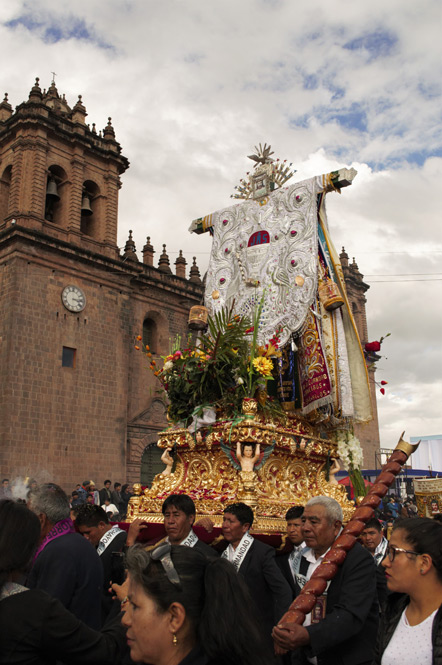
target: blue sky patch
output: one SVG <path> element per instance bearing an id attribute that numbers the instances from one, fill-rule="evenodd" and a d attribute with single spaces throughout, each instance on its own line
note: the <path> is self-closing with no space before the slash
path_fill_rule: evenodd
<path id="1" fill-rule="evenodd" d="M 442 157 L 442 148 L 430 151 L 425 150 L 415 151 L 405 154 L 405 158 L 408 163 L 415 164 L 422 167 L 426 160 L 431 157 Z"/>
<path id="2" fill-rule="evenodd" d="M 339 112 L 328 114 L 328 120 L 337 122 L 343 127 L 347 129 L 355 129 L 359 131 L 366 132 L 367 130 L 367 116 L 365 111 L 357 104 L 353 104 L 348 109 L 344 109 Z"/>
<path id="3" fill-rule="evenodd" d="M 44 20 L 35 20 L 32 15 L 28 13 L 11 20 L 5 23 L 5 27 L 12 29 L 19 27 L 23 27 L 41 38 L 44 43 L 56 43 L 60 41 L 72 39 L 89 42 L 103 49 L 113 49 L 111 45 L 100 39 L 93 28 L 88 27 L 86 23 L 83 19 L 72 17 L 64 17 L 63 21 Z"/>
<path id="4" fill-rule="evenodd" d="M 389 32 L 379 30 L 379 31 L 371 33 L 356 38 L 344 44 L 344 48 L 352 51 L 363 50 L 369 54 L 369 60 L 373 60 L 379 57 L 385 57 L 390 55 L 394 48 L 397 42 L 397 38 Z"/>
<path id="5" fill-rule="evenodd" d="M 303 85 L 304 89 L 313 90 L 317 88 L 318 86 L 318 79 L 316 75 L 312 74 L 310 75 L 304 75 L 303 78 Z"/>
<path id="6" fill-rule="evenodd" d="M 303 115 L 289 118 L 289 126 L 292 128 L 297 128 L 308 129 L 309 127 L 309 121 L 311 117 L 311 114 L 305 114 Z"/>

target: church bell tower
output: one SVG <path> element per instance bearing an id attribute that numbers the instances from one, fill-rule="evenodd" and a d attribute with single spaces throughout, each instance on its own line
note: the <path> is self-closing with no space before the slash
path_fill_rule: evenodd
<path id="1" fill-rule="evenodd" d="M 53 80 L 47 91 L 41 89 L 37 78 L 27 100 L 18 106 L 14 113 L 6 95 L 0 106 L 0 229 L 14 224 L 55 237 L 59 240 L 77 245 L 84 249 L 117 259 L 117 223 L 120 176 L 128 167 L 128 161 L 121 153 L 110 118 L 106 127 L 98 133 L 93 123 L 91 129 L 85 122 L 87 114 L 80 95 L 76 104 L 71 109 L 64 95 L 60 96 Z"/>

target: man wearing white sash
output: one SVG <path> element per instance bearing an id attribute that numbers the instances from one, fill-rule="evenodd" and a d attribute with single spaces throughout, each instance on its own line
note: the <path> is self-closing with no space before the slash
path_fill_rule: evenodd
<path id="1" fill-rule="evenodd" d="M 277 557 L 276 561 L 292 590 L 294 596 L 299 593 L 298 584 L 295 576 L 296 574 L 297 560 L 301 558 L 303 551 L 306 547 L 302 530 L 302 515 L 304 510 L 304 506 L 293 506 L 287 512 L 285 516 L 287 524 L 287 541 L 292 544 L 293 548 L 291 552 Z"/>
<path id="2" fill-rule="evenodd" d="M 256 618 L 266 638 L 271 642 L 271 631 L 275 621 L 278 621 L 288 608 L 292 599 L 291 589 L 276 563 L 274 548 L 250 536 L 249 530 L 253 523 L 254 517 L 252 509 L 244 503 L 236 503 L 227 507 L 224 511 L 223 523 L 222 527 L 223 535 L 228 544 L 222 555 L 233 563 L 239 574 L 244 577 L 255 605 Z"/>
<path id="3" fill-rule="evenodd" d="M 173 545 L 181 545 L 195 548 L 210 558 L 216 557 L 217 553 L 214 549 L 200 540 L 196 535 L 192 528 L 195 521 L 196 514 L 196 510 L 194 502 L 188 495 L 182 494 L 172 494 L 167 497 L 162 506 L 162 511 L 164 518 L 164 525 L 167 536 L 166 541 Z"/>
<path id="4" fill-rule="evenodd" d="M 96 549 L 102 563 L 103 571 L 102 617 L 104 621 L 114 605 L 109 590 L 110 583 L 116 579 L 115 575 L 116 569 L 116 557 L 113 555 L 122 553 L 124 547 L 126 543 L 127 533 L 116 525 L 112 526 L 109 522 L 108 514 L 99 506 L 95 505 L 83 505 L 79 511 L 76 520 L 76 525 L 79 531 Z"/>
<path id="5" fill-rule="evenodd" d="M 276 643 L 280 648 L 292 651 L 292 665 L 370 665 L 374 657 L 379 612 L 376 590 L 375 566 L 372 556 L 357 542 L 349 552 L 323 595 L 318 597 L 312 612 L 308 614 L 302 626 L 294 624 L 288 629 L 276 625 L 273 634 Z M 315 569 L 320 566 L 325 555 L 341 533 L 343 518 L 342 509 L 338 502 L 331 497 L 315 496 L 307 502 L 302 516 L 303 526 L 302 531 L 307 548 L 301 551 L 301 558 L 295 557 L 293 564 L 295 578 L 300 588 L 310 579 Z"/>

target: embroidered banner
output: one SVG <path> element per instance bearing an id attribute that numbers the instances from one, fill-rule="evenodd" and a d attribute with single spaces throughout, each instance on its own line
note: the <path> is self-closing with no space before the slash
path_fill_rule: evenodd
<path id="1" fill-rule="evenodd" d="M 265 302 L 259 327 L 258 344 L 266 343 L 274 334 L 277 327 L 283 327 L 281 346 L 288 342 L 292 333 L 299 330 L 314 299 L 317 286 L 317 195 L 323 186 L 320 178 L 312 178 L 275 191 L 262 201 L 248 200 L 213 213 L 210 219 L 214 233 L 212 249 L 206 280 L 205 303 L 211 315 L 234 302 L 235 313 L 251 316 L 265 290 Z M 217 298 L 211 297 L 216 292 Z"/>
<path id="2" fill-rule="evenodd" d="M 298 346 L 298 367 L 300 379 L 302 400 L 302 408 L 304 413 L 308 413 L 316 408 L 332 403 L 332 389 L 327 364 L 324 355 L 318 327 L 316 319 L 310 311 L 307 317 L 302 335 L 299 337 Z"/>

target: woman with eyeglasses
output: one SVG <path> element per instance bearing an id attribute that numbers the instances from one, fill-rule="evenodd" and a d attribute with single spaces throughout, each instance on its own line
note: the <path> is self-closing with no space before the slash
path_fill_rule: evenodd
<path id="1" fill-rule="evenodd" d="M 410 518 L 396 522 L 382 564 L 385 569 L 388 589 L 393 593 L 389 597 L 381 622 L 374 665 L 442 665 L 442 524 L 428 518 Z"/>
<path id="2" fill-rule="evenodd" d="M 9 665 L 55 665 L 56 661 L 74 665 L 114 665 L 121 662 L 121 654 L 125 652 L 126 643 L 125 632 L 117 618 L 105 631 L 97 632 L 87 626 L 71 613 L 56 599 L 39 589 L 28 589 L 22 584 L 40 540 L 40 523 L 38 517 L 24 505 L 11 500 L 1 500 L 0 505 L 0 662 Z"/>
<path id="3" fill-rule="evenodd" d="M 273 655 L 266 653 L 266 647 L 250 609 L 252 605 L 247 588 L 231 563 L 223 559 L 208 559 L 200 552 L 193 548 L 165 543 L 148 553 L 141 547 L 135 546 L 127 552 L 127 565 L 129 576 L 129 588 L 127 600 L 122 604 L 125 611 L 122 622 L 127 629 L 127 637 L 132 661 L 154 665 L 267 665 L 273 661 Z"/>

